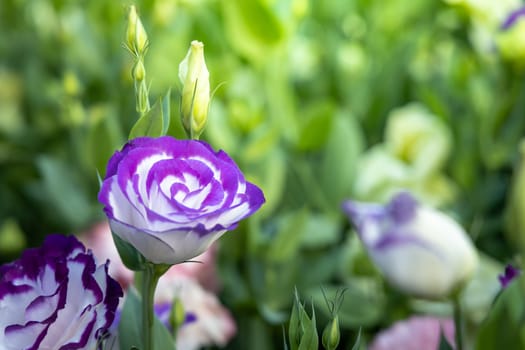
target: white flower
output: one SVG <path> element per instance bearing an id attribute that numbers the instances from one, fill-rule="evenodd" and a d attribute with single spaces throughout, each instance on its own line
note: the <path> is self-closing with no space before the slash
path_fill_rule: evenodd
<path id="1" fill-rule="evenodd" d="M 390 283 L 399 289 L 412 295 L 431 299 L 446 297 L 465 283 L 475 270 L 478 261 L 475 248 L 463 228 L 448 216 L 432 208 L 421 205 L 407 192 L 402 192 L 394 196 L 388 205 L 384 205 L 347 201 L 344 205 L 344 209 L 353 222 L 362 241 L 372 259 Z"/>

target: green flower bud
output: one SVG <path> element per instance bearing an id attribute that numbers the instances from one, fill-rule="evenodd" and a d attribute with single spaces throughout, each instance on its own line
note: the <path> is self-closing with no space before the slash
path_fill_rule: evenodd
<path id="1" fill-rule="evenodd" d="M 148 39 L 147 34 L 137 13 L 135 5 L 131 5 L 128 15 L 128 24 L 126 34 L 126 44 L 128 48 L 131 52 L 137 56 L 143 56 L 147 50 L 148 44 Z"/>
<path id="2" fill-rule="evenodd" d="M 184 324 L 185 318 L 185 311 L 181 301 L 177 298 L 174 298 L 171 310 L 169 317 L 169 322 L 175 333 L 177 329 Z"/>
<path id="3" fill-rule="evenodd" d="M 192 138 L 198 138 L 204 128 L 207 118 L 208 109 L 210 101 L 210 92 L 209 73 L 205 63 L 204 54 L 204 46 L 202 42 L 193 40 L 186 56 L 179 66 L 179 76 L 180 80 L 183 85 L 181 107 L 181 115 L 182 123 L 188 135 Z"/>
<path id="4" fill-rule="evenodd" d="M 322 337 L 322 344 L 326 350 L 335 350 L 339 344 L 340 338 L 340 332 L 339 327 L 338 316 L 336 315 L 326 326 L 323 332 Z"/>
<path id="5" fill-rule="evenodd" d="M 136 82 L 140 82 L 144 80 L 146 74 L 144 65 L 142 60 L 138 59 L 133 68 L 132 73 L 133 78 Z"/>

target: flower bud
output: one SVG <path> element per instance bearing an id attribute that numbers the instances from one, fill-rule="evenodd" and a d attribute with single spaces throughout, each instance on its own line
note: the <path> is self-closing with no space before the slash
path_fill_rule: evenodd
<path id="1" fill-rule="evenodd" d="M 327 325 L 324 330 L 322 336 L 322 344 L 326 350 L 335 350 L 339 344 L 340 338 L 340 332 L 339 327 L 338 316 L 336 315 Z"/>
<path id="2" fill-rule="evenodd" d="M 143 56 L 147 49 L 148 45 L 148 41 L 147 34 L 137 13 L 135 5 L 131 5 L 129 10 L 128 17 L 128 24 L 126 34 L 126 44 L 128 48 L 131 52 L 137 56 Z"/>
<path id="3" fill-rule="evenodd" d="M 185 320 L 185 311 L 181 301 L 179 297 L 175 297 L 173 301 L 170 313 L 169 319 L 169 323 L 172 329 L 175 330 L 179 329 L 180 326 L 184 324 Z"/>
<path id="4" fill-rule="evenodd" d="M 179 76 L 180 80 L 183 85 L 181 107 L 181 115 L 182 123 L 187 133 L 192 138 L 197 138 L 202 132 L 206 123 L 208 110 L 210 99 L 210 92 L 209 73 L 205 63 L 204 54 L 204 46 L 202 42 L 196 41 L 192 41 L 191 45 L 186 56 L 179 66 Z"/>
<path id="5" fill-rule="evenodd" d="M 143 61 L 139 59 L 135 64 L 133 68 L 132 73 L 133 78 L 136 82 L 140 82 L 144 80 L 145 78 L 145 74 L 146 74 L 144 65 Z"/>
<path id="6" fill-rule="evenodd" d="M 421 205 L 408 192 L 401 192 L 394 196 L 388 204 L 384 205 L 347 201 L 344 205 L 344 209 L 354 223 L 358 234 L 373 261 L 392 285 L 409 294 L 420 297 L 435 299 L 449 296 L 465 283 L 474 272 L 478 261 L 476 251 L 469 237 L 459 224 L 446 215 L 432 208 Z"/>

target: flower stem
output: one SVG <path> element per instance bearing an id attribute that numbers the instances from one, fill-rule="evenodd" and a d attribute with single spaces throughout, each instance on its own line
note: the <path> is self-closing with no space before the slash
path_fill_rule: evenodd
<path id="1" fill-rule="evenodd" d="M 154 317 L 153 313 L 154 307 L 154 294 L 157 283 L 160 276 L 156 272 L 153 264 L 147 263 L 144 271 L 143 272 L 141 288 L 142 300 L 142 337 L 144 350 L 153 350 L 153 325 Z"/>
<path id="2" fill-rule="evenodd" d="M 455 331 L 455 336 L 456 350 L 463 350 L 463 322 L 461 313 L 462 313 L 460 301 L 458 296 L 454 296 L 453 299 L 453 311 Z"/>

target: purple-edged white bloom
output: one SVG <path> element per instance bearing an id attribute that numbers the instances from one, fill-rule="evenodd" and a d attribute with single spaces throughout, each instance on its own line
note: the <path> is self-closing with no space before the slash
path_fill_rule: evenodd
<path id="1" fill-rule="evenodd" d="M 446 215 L 434 209 L 421 205 L 408 192 L 401 192 L 393 197 L 389 203 L 385 205 L 348 201 L 342 206 L 352 220 L 363 243 L 372 259 L 391 284 L 403 291 L 416 296 L 431 298 L 439 298 L 447 296 L 468 279 L 473 273 L 477 265 L 477 255 L 474 246 L 466 233 L 459 224 Z"/>
<path id="2" fill-rule="evenodd" d="M 122 290 L 116 281 L 108 276 L 108 263 L 97 267 L 91 252 L 87 252 L 82 244 L 74 236 L 49 235 L 41 247 L 29 249 L 25 251 L 19 260 L 0 266 L 0 350 L 75 349 L 93 349 L 112 323 Z"/>
<path id="3" fill-rule="evenodd" d="M 154 263 L 174 264 L 186 261 L 200 254 L 228 230 L 234 229 L 240 220 L 252 215 L 265 201 L 262 191 L 256 186 L 246 181 L 242 173 L 231 158 L 223 151 L 216 152 L 205 142 L 193 140 L 178 140 L 168 136 L 157 138 L 142 137 L 130 141 L 112 156 L 107 166 L 107 171 L 99 196 L 114 233 L 131 244 L 150 261 Z"/>

